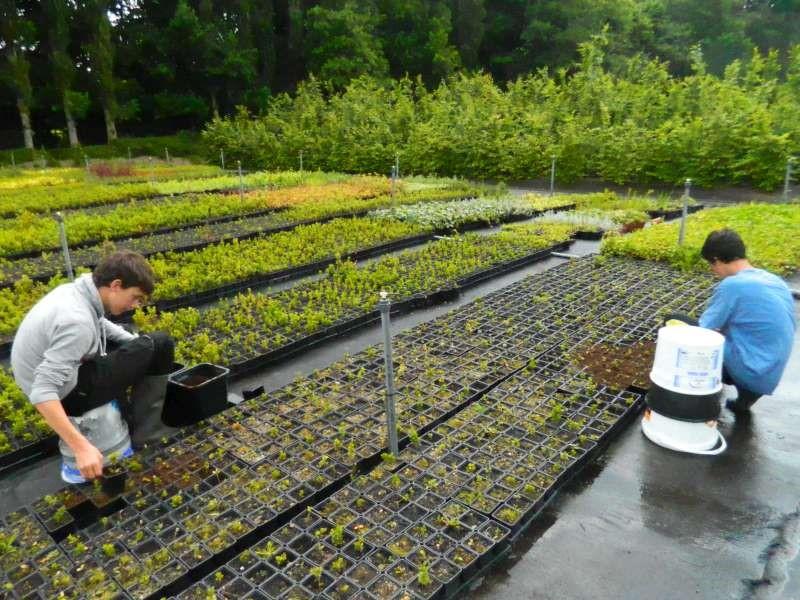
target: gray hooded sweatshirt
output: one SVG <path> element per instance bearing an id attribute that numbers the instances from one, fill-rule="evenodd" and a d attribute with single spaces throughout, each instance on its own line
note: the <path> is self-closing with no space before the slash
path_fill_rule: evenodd
<path id="1" fill-rule="evenodd" d="M 14 377 L 17 383 L 33 404 L 48 400 L 62 399 L 76 386 L 80 362 L 106 353 L 106 339 L 121 342 L 128 341 L 137 337 L 104 318 L 103 304 L 90 274 L 84 274 L 72 282 L 57 287 L 40 300 L 26 315 L 16 333 L 11 352 L 11 365 Z"/>

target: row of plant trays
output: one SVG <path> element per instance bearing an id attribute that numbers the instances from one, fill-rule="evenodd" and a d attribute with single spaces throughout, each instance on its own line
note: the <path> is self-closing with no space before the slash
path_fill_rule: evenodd
<path id="1" fill-rule="evenodd" d="M 70 558 L 83 543 L 93 556 L 78 572 L 90 574 L 77 578 L 79 594 L 118 586 L 118 578 L 127 582 L 134 597 L 144 597 L 158 585 L 157 594 L 178 592 L 193 580 L 238 591 L 253 585 L 228 565 L 218 577 L 219 564 L 284 526 L 286 517 L 323 498 L 346 481 L 353 462 L 365 469 L 381 447 L 381 375 L 378 349 L 374 347 L 275 393 L 249 402 L 176 435 L 167 447 L 138 455 L 139 469 L 132 469 L 127 491 L 116 501 L 91 488 L 80 502 L 69 496 L 55 503 L 37 503 L 36 512 L 59 542 L 57 556 Z M 602 426 L 609 430 L 636 406 L 634 397 L 610 394 L 565 362 L 561 347 L 550 348 L 522 367 L 512 360 L 493 374 L 485 372 L 508 360 L 502 352 L 481 356 L 486 350 L 456 335 L 443 341 L 430 334 L 462 322 L 469 316 L 487 322 L 497 309 L 496 298 L 514 296 L 500 292 L 399 337 L 396 367 L 401 386 L 401 415 L 412 416 L 419 390 L 429 390 L 422 415 L 438 404 L 453 408 L 423 421 L 418 434 L 409 431 L 403 441 L 415 442 L 403 452 L 403 463 L 389 465 L 351 483 L 368 499 L 349 508 L 367 508 L 366 500 L 372 501 L 370 519 L 391 504 L 391 497 L 405 495 L 414 506 L 426 504 L 425 495 L 431 493 L 449 502 L 467 501 L 486 510 L 482 518 L 505 521 L 516 531 L 547 497 L 532 501 L 511 484 L 523 482 L 500 477 L 494 493 L 511 491 L 493 508 L 463 494 L 465 483 L 481 477 L 497 483 L 493 468 L 505 465 L 513 478 L 523 475 L 514 461 L 525 461 L 535 447 L 550 477 L 554 465 L 567 471 L 604 436 Z M 333 597 L 348 597 L 352 580 L 362 597 L 414 597 L 413 582 L 401 584 L 404 569 L 362 586 L 334 568 L 326 581 L 313 566 L 297 573 L 285 597 L 301 597 L 316 585 L 339 583 Z M 41 549 L 28 543 L 34 563 L 4 583 L 24 591 L 35 584 Z M 492 445 L 498 440 L 481 432 L 502 426 L 505 452 Z M 368 442 L 349 453 L 350 442 L 336 443 L 337 437 L 347 435 Z M 99 546 L 68 535 L 71 529 L 106 541 Z M 394 529 L 382 520 L 370 539 L 376 542 Z M 134 578 L 125 568 L 139 574 L 152 556 L 156 562 L 148 578 Z M 450 470 L 428 467 L 429 490 L 419 463 L 423 458 Z M 554 442 L 563 445 L 557 461 L 542 453 Z M 544 380 L 535 402 L 521 392 Z M 441 556 L 459 568 L 469 553 Z M 191 536 L 186 547 L 177 542 L 174 527 Z M 220 523 L 233 530 L 203 527 L 232 510 Z M 541 421 L 539 430 L 527 431 L 518 424 L 536 422 Z M 236 452 L 253 447 L 258 439 L 260 455 Z M 404 530 L 419 525 L 406 514 L 399 515 L 409 523 Z M 97 565 L 119 561 L 123 555 L 132 557 L 105 569 Z M 559 398 L 560 411 L 547 404 L 548 398 Z M 110 537 L 126 540 L 115 551 Z M 236 532 L 242 533 L 241 542 L 230 543 Z M 458 577 L 469 577 L 470 569 L 460 569 Z M 438 398 L 438 392 L 451 393 L 450 400 Z M 459 364 L 472 365 L 460 376 Z M 210 545 L 221 551 L 205 556 Z M 5 520 L 13 529 L 17 515 Z M 456 551 L 437 543 L 433 549 Z M 318 508 L 318 517 L 334 516 Z M 13 565 L 24 562 L 15 553 Z M 192 555 L 200 562 L 189 568 Z"/>
<path id="2" fill-rule="evenodd" d="M 480 401 L 491 408 L 461 412 L 404 449 L 400 463 L 390 461 L 359 477 L 327 499 L 295 517 L 264 540 L 180 594 L 178 598 L 232 597 L 408 599 L 454 597 L 475 573 L 503 554 L 513 534 L 521 530 L 560 486 L 609 440 L 620 424 L 640 407 L 640 397 L 600 388 L 595 397 L 572 400 L 574 406 L 557 419 L 593 418 L 597 421 L 583 425 L 579 433 L 559 428 L 557 424 L 526 428 L 510 418 L 500 430 L 491 424 L 492 409 L 500 416 L 509 391 L 523 385 L 528 389 L 549 384 L 559 394 L 557 381 L 542 380 L 528 370 L 504 381 Z M 468 490 L 486 490 L 486 497 L 496 497 L 490 506 L 476 502 Z"/>

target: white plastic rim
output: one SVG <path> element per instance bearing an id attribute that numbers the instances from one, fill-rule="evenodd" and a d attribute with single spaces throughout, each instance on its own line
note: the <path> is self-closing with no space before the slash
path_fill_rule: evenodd
<path id="1" fill-rule="evenodd" d="M 701 423 L 686 422 L 668 418 L 647 408 L 641 422 L 642 431 L 646 437 L 656 444 L 674 451 L 705 455 L 719 455 L 727 448 L 726 440 L 718 430 L 716 421 Z"/>
<path id="2" fill-rule="evenodd" d="M 650 375 L 651 379 L 656 385 L 673 392 L 688 395 L 706 395 L 718 392 L 722 387 L 721 379 L 724 344 L 724 337 L 717 332 L 704 328 L 692 326 L 659 328 L 654 363 Z"/>

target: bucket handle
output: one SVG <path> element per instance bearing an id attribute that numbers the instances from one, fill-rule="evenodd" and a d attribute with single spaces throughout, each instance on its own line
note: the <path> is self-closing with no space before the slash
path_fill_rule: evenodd
<path id="1" fill-rule="evenodd" d="M 692 453 L 700 455 L 716 455 L 720 454 L 726 450 L 727 446 L 726 440 L 722 434 L 719 430 L 716 431 L 718 438 L 719 446 L 714 449 L 702 451 L 692 451 Z"/>

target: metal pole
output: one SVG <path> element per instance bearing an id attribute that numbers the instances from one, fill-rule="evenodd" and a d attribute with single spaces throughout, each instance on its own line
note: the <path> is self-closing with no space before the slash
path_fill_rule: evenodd
<path id="1" fill-rule="evenodd" d="M 784 202 L 788 202 L 791 189 L 792 171 L 794 157 L 789 157 L 786 164 L 785 177 L 783 193 L 782 197 Z"/>
<path id="2" fill-rule="evenodd" d="M 300 172 L 302 175 L 303 171 L 303 152 L 302 149 L 299 153 L 299 166 Z"/>
<path id="3" fill-rule="evenodd" d="M 225 165 L 224 150 L 222 149 L 220 149 L 220 155 L 221 169 L 223 170 L 225 169 Z"/>
<path id="4" fill-rule="evenodd" d="M 152 186 L 154 185 L 154 180 L 153 161 L 153 157 L 149 156 L 148 155 L 149 173 L 149 185 Z"/>
<path id="5" fill-rule="evenodd" d="M 392 165 L 391 170 L 391 196 L 394 200 L 395 195 L 396 173 L 395 167 L 396 166 Z"/>
<path id="6" fill-rule="evenodd" d="M 64 220 L 62 214 L 59 212 L 54 212 L 53 217 L 58 224 L 62 249 L 66 267 L 67 274 L 70 280 L 74 280 L 74 273 L 69 252 L 68 244 Z"/>
<path id="7" fill-rule="evenodd" d="M 84 154 L 85 169 L 88 175 L 90 172 L 90 167 L 89 160 L 88 156 Z"/>
<path id="8" fill-rule="evenodd" d="M 15 156 L 13 150 L 11 153 L 11 157 L 12 167 L 16 168 L 15 160 Z"/>
<path id="9" fill-rule="evenodd" d="M 399 161 L 399 153 L 396 153 L 395 168 L 395 174 L 398 179 L 400 178 Z"/>
<path id="10" fill-rule="evenodd" d="M 556 155 L 552 155 L 551 157 L 552 161 L 551 164 L 550 187 L 550 196 L 554 196 L 555 182 L 556 159 Z"/>
<path id="11" fill-rule="evenodd" d="M 131 152 L 131 148 L 129 147 L 127 147 L 127 152 L 128 160 L 131 161 L 132 157 Z"/>
<path id="12" fill-rule="evenodd" d="M 388 445 L 390 453 L 395 457 L 399 456 L 396 409 L 395 404 L 395 390 L 392 353 L 391 336 L 390 311 L 391 302 L 389 301 L 387 292 L 381 290 L 378 305 L 381 316 L 382 328 L 384 336 L 384 351 L 386 398 L 385 407 L 387 416 L 388 438 Z"/>
<path id="13" fill-rule="evenodd" d="M 170 157 L 169 152 L 167 147 L 165 147 L 165 154 L 166 162 L 169 163 L 170 161 Z"/>
<path id="14" fill-rule="evenodd" d="M 237 167 L 239 179 L 239 191 L 240 201 L 243 201 L 243 196 L 244 192 L 243 185 L 243 177 L 242 172 L 241 161 L 237 159 Z"/>
<path id="15" fill-rule="evenodd" d="M 682 200 L 682 211 L 680 224 L 678 245 L 683 245 L 685 235 L 686 221 L 688 210 L 688 201 L 690 194 L 691 184 L 692 180 L 687 178 L 685 181 L 685 191 Z"/>

